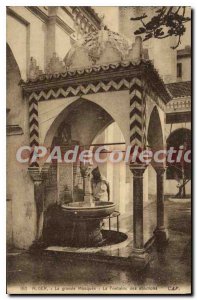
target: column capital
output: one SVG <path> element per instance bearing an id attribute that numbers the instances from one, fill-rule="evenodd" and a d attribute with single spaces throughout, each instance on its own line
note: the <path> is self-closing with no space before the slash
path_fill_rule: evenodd
<path id="1" fill-rule="evenodd" d="M 51 165 L 46 163 L 45 163 L 42 168 L 41 171 L 41 178 L 44 180 L 48 178 L 49 170 Z"/>
<path id="2" fill-rule="evenodd" d="M 129 165 L 131 172 L 132 172 L 134 177 L 142 177 L 144 172 L 146 169 L 148 165 L 146 164 L 131 164 Z"/>
<path id="3" fill-rule="evenodd" d="M 42 182 L 43 180 L 42 172 L 41 174 L 39 167 L 29 167 L 28 170 L 29 173 L 31 178 L 33 181 L 35 186 L 39 186 Z"/>
<path id="4" fill-rule="evenodd" d="M 160 176 L 164 174 L 166 170 L 166 167 L 165 166 L 161 166 L 159 167 L 155 167 L 155 170 L 158 176 Z"/>
<path id="5" fill-rule="evenodd" d="M 92 168 L 89 163 L 84 164 L 82 163 L 81 162 L 80 167 L 81 174 L 83 178 L 88 177 L 88 176 L 90 173 L 92 169 Z"/>

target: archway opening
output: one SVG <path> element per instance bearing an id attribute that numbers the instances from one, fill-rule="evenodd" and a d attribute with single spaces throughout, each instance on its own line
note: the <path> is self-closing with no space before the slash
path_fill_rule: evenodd
<path id="1" fill-rule="evenodd" d="M 155 151 L 164 149 L 164 144 L 163 133 L 160 118 L 158 110 L 156 106 L 155 106 L 151 114 L 148 128 L 148 132 L 147 136 L 148 144 L 151 149 L 153 152 Z M 152 160 L 153 164 L 155 163 Z"/>
<path id="2" fill-rule="evenodd" d="M 114 150 L 122 151 L 124 156 L 125 148 L 125 141 L 122 133 L 118 125 L 112 117 L 103 108 L 91 101 L 81 98 L 68 106 L 57 118 L 52 125 L 52 131 L 54 134 L 51 144 L 52 150 L 56 146 L 60 146 L 61 150 L 65 153 L 65 151 L 73 149 L 78 146 L 80 150 L 90 149 L 94 154 L 99 145 L 109 147 L 109 153 Z M 50 165 L 49 175 L 46 181 L 45 188 L 45 192 L 46 198 L 45 205 L 47 212 L 45 220 L 45 228 L 53 228 L 55 237 L 59 227 L 61 231 L 63 222 L 60 216 L 58 221 L 54 207 L 60 206 L 74 202 L 84 202 L 84 180 L 81 168 L 80 161 L 69 163 L 62 162 L 60 163 L 56 160 Z M 127 212 L 127 205 L 126 201 L 131 202 L 128 196 L 130 186 L 130 182 L 127 177 L 125 162 L 115 163 L 108 161 L 101 163 L 93 159 L 91 169 L 98 167 L 103 180 L 109 183 L 109 199 L 104 201 L 109 201 L 116 204 L 116 209 L 123 213 Z M 59 222 L 55 226 L 47 225 L 49 217 Z M 111 226 L 117 227 L 116 219 L 111 221 Z M 109 224 L 107 221 L 105 229 L 108 229 Z M 52 132 L 48 132 L 48 141 L 50 133 Z M 47 235 L 45 230 L 45 236 Z"/>
<path id="3" fill-rule="evenodd" d="M 144 228 L 144 232 L 145 240 L 147 240 L 151 237 L 153 232 L 156 227 L 156 222 L 157 218 L 156 213 L 156 206 L 157 184 L 157 179 L 155 169 L 156 168 L 165 164 L 165 162 L 159 164 L 152 158 L 151 162 L 148 166 L 144 174 L 144 216 L 146 227 Z M 163 132 L 160 118 L 158 110 L 156 106 L 155 106 L 152 111 L 150 118 L 148 129 L 147 138 L 149 148 L 155 155 L 156 151 L 164 150 L 164 145 Z"/>
<path id="4" fill-rule="evenodd" d="M 191 130 L 190 130 L 186 128 L 179 128 L 171 133 L 168 138 L 167 141 L 167 151 L 171 148 L 177 151 L 180 149 L 183 151 L 182 157 L 179 162 L 175 158 L 177 157 L 177 153 L 173 158 L 176 160 L 174 162 L 167 162 L 167 168 L 166 173 L 167 185 L 169 191 L 169 186 L 171 186 L 171 191 L 179 197 L 184 197 L 191 194 L 190 185 L 189 180 L 190 182 L 191 176 L 191 163 L 188 162 L 184 160 L 184 153 L 187 151 L 191 150 Z"/>
<path id="5" fill-rule="evenodd" d="M 86 99 L 80 98 L 71 104 L 64 110 L 59 115 L 54 121 L 49 130 L 46 139 L 48 144 L 51 139 L 51 147 L 57 146 L 61 146 L 61 148 L 70 149 L 77 145 L 79 146 L 80 151 L 86 149 L 93 150 L 93 154 L 94 154 L 95 147 L 91 145 L 99 144 L 102 145 L 111 144 L 107 146 L 112 150 L 117 149 L 125 151 L 125 141 L 122 133 L 118 125 L 108 112 L 105 111 L 102 107 L 95 103 Z M 79 162 L 66 164 L 64 163 L 52 163 L 50 169 L 50 175 L 46 185 L 46 191 L 47 197 L 46 206 L 50 205 L 54 200 L 59 203 L 63 201 L 67 202 L 72 201 L 83 201 L 82 181 Z M 121 185 L 118 178 L 126 180 L 126 175 L 122 176 L 120 169 L 116 173 L 108 170 L 117 168 L 111 162 L 99 164 L 95 163 L 92 167 L 93 169 L 97 165 L 102 173 L 110 183 L 113 201 L 115 201 L 119 207 L 120 199 L 120 187 L 118 193 L 113 192 L 112 182 L 117 181 L 119 186 Z M 125 173 L 125 164 L 122 170 L 122 174 Z M 117 185 L 114 182 L 113 187 Z M 115 194 L 116 194 L 116 199 L 114 199 Z"/>

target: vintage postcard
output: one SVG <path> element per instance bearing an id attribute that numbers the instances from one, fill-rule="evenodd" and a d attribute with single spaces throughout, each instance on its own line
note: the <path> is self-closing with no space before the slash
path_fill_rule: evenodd
<path id="1" fill-rule="evenodd" d="M 7 90 L 7 202 L 7 294 L 119 294 L 123 295 L 144 294 L 191 294 L 192 273 L 191 266 L 191 59 L 191 7 L 171 6 L 116 6 L 112 7 L 82 6 L 7 6 L 6 40 Z"/>

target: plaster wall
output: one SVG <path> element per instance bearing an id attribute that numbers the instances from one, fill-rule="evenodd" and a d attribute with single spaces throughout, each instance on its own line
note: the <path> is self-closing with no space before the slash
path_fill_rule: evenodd
<path id="1" fill-rule="evenodd" d="M 11 48 L 16 59 L 20 70 L 21 76 L 24 79 L 26 79 L 27 73 L 27 59 L 28 55 L 27 51 L 28 27 L 27 25 L 21 23 L 11 16 L 7 16 L 7 28 L 6 26 L 7 32 L 6 31 L 7 37 L 7 42 L 10 47 Z"/>
<path id="2" fill-rule="evenodd" d="M 26 79 L 28 67 L 29 65 L 30 57 L 34 57 L 36 60 L 39 67 L 44 71 L 45 63 L 45 53 L 46 49 L 45 45 L 46 35 L 46 24 L 28 10 L 27 8 L 18 6 L 13 6 L 15 7 L 10 7 L 18 16 L 25 20 L 28 25 L 22 24 L 20 20 L 16 17 L 12 17 L 8 16 L 7 23 L 7 40 L 11 47 L 21 70 L 22 78 Z"/>
<path id="3" fill-rule="evenodd" d="M 12 213 L 10 223 L 7 219 L 7 229 L 10 234 L 12 234 L 12 246 L 16 248 L 23 249 L 28 249 L 34 240 L 36 232 L 36 210 L 34 198 L 34 190 L 33 183 L 28 173 L 27 165 L 23 166 L 18 162 L 16 160 L 16 153 L 19 147 L 25 144 L 25 135 L 19 136 L 7 136 L 7 193 L 10 198 L 9 204 L 11 207 Z"/>
<path id="4" fill-rule="evenodd" d="M 109 29 L 115 31 L 115 32 L 119 32 L 119 21 L 118 23 L 119 15 L 119 7 L 117 6 L 103 6 L 105 7 L 99 6 L 95 6 L 94 8 L 96 12 L 96 13 L 100 14 L 104 14 L 104 22 Z"/>
<path id="5" fill-rule="evenodd" d="M 32 243 L 35 237 L 35 229 L 36 215 L 33 186 L 33 183 L 29 176 L 27 168 L 29 166 L 20 164 L 16 159 L 16 153 L 19 147 L 25 145 L 29 145 L 29 134 L 28 125 L 29 127 L 28 105 L 22 95 L 21 87 L 18 84 L 21 78 L 18 66 L 14 57 L 8 46 L 7 51 L 7 105 L 10 110 L 7 119 L 7 126 L 14 125 L 18 127 L 19 131 L 15 134 L 11 132 L 9 136 L 7 136 L 7 196 L 9 199 L 7 212 L 9 215 L 7 219 L 7 224 L 8 240 L 9 246 L 13 246 L 17 248 L 27 249 Z"/>
<path id="6" fill-rule="evenodd" d="M 57 25 L 56 26 L 56 32 L 55 47 L 55 51 L 58 55 L 61 60 L 63 60 L 68 51 L 70 50 L 71 46 L 70 38 L 68 34 L 64 31 Z"/>

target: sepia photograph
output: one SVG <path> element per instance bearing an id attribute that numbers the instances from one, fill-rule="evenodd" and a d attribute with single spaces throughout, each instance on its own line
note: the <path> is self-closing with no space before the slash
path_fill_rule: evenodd
<path id="1" fill-rule="evenodd" d="M 6 6 L 6 205 L 6 293 L 10 295 L 144 295 L 192 295 L 192 191 L 191 184 L 192 164 L 191 160 L 192 140 L 191 86 L 192 44 L 192 8 L 188 6 L 20 6 Z"/>

